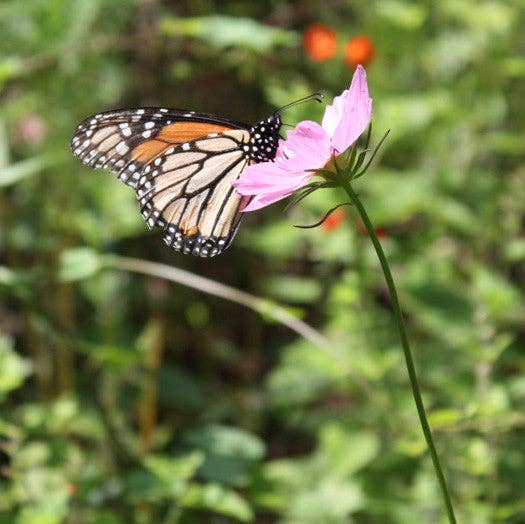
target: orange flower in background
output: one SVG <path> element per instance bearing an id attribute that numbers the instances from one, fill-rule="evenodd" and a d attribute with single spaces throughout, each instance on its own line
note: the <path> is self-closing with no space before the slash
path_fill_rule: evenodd
<path id="1" fill-rule="evenodd" d="M 321 225 L 323 231 L 328 232 L 334 231 L 336 229 L 340 226 L 348 214 L 342 209 L 337 209 L 331 213 Z"/>
<path id="2" fill-rule="evenodd" d="M 322 24 L 315 23 L 308 26 L 303 35 L 303 46 L 306 52 L 311 59 L 318 62 L 325 61 L 331 58 L 335 55 L 337 48 L 337 33 L 331 28 Z"/>
<path id="3" fill-rule="evenodd" d="M 371 39 L 366 35 L 358 35 L 349 40 L 345 45 L 344 50 L 344 58 L 345 62 L 348 66 L 353 68 L 360 64 L 364 66 L 368 65 L 375 56 L 375 47 Z"/>

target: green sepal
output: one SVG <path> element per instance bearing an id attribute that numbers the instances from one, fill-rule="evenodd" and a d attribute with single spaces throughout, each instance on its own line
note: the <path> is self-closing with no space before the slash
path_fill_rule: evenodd
<path id="1" fill-rule="evenodd" d="M 362 169 L 352 177 L 355 179 L 359 178 L 364 175 L 370 166 L 380 148 L 386 139 L 390 132 L 388 129 L 376 146 L 373 151 L 368 161 Z"/>

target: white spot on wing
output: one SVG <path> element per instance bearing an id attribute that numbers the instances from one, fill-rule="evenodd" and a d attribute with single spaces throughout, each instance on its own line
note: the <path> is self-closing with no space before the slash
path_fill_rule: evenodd
<path id="1" fill-rule="evenodd" d="M 127 145 L 125 141 L 122 141 L 118 143 L 115 149 L 120 155 L 124 155 L 129 151 L 129 147 Z"/>

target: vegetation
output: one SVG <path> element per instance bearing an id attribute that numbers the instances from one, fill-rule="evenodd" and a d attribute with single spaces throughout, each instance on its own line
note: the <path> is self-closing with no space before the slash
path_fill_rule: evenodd
<path id="1" fill-rule="evenodd" d="M 247 217 L 232 247 L 216 259 L 200 259 L 173 253 L 143 224 L 133 192 L 110 175 L 83 167 L 68 149 L 76 124 L 88 115 L 110 108 L 160 104 L 215 113 L 253 123 L 293 100 L 323 89 L 329 100 L 348 86 L 356 61 L 366 64 L 373 105 L 373 144 L 392 129 L 372 169 L 355 184 L 393 269 L 434 436 L 460 523 L 519 523 L 525 520 L 524 229 L 525 193 L 524 14 L 521 0 L 368 1 L 219 1 L 4 0 L 0 5 L 0 473 L 0 524 L 257 523 L 446 523 L 439 490 L 414 405 L 385 281 L 365 228 L 352 207 L 340 208 L 315 230 L 292 227 L 315 222 L 346 196 L 340 191 L 321 190 L 287 211 L 281 202 Z M 321 118 L 323 106 L 313 103 L 290 108 L 284 122 Z"/>

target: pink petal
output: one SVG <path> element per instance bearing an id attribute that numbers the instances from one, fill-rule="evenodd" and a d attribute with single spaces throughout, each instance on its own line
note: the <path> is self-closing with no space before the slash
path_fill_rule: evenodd
<path id="1" fill-rule="evenodd" d="M 333 104 L 326 106 L 322 121 L 322 126 L 330 137 L 332 137 L 334 133 L 336 128 L 340 122 L 343 114 L 343 109 L 344 103 L 348 95 L 349 89 L 343 91 L 342 95 L 336 96 L 333 100 Z"/>
<path id="2" fill-rule="evenodd" d="M 247 196 L 255 195 L 251 202 L 241 211 L 252 211 L 268 205 L 284 198 L 288 196 L 301 187 L 305 185 L 312 176 L 312 173 L 308 173 L 300 172 L 296 173 L 287 171 L 280 168 L 278 164 L 274 162 L 266 162 L 248 166 L 242 175 L 233 184 L 239 194 Z"/>
<path id="3" fill-rule="evenodd" d="M 365 130 L 369 124 L 371 118 L 372 104 L 372 100 L 369 95 L 365 69 L 359 64 L 353 76 L 349 90 L 341 95 L 342 102 L 338 101 L 335 109 L 331 110 L 330 116 L 327 119 L 327 125 L 332 125 L 335 118 L 332 113 L 336 110 L 342 110 L 339 121 L 332 135 L 332 147 L 339 153 L 341 153 L 351 146 Z"/>
<path id="4" fill-rule="evenodd" d="M 287 139 L 280 143 L 276 158 L 276 162 L 286 170 L 296 172 L 323 167 L 327 163 L 331 156 L 330 139 L 325 130 L 316 122 L 307 120 L 299 123 L 295 129 L 287 132 Z"/>
<path id="5" fill-rule="evenodd" d="M 295 187 L 290 186 L 284 189 L 272 192 L 262 193 L 256 194 L 249 204 L 240 211 L 245 212 L 254 211 L 283 199 L 291 195 L 292 193 L 306 184 L 310 177 L 306 177 L 296 183 Z"/>
<path id="6" fill-rule="evenodd" d="M 257 194 L 258 192 L 267 190 L 277 184 L 282 185 L 288 173 L 281 168 L 276 162 L 265 162 L 247 166 L 247 167 L 238 179 L 231 183 L 236 188 L 237 192 L 243 195 L 250 195 Z"/>
<path id="7" fill-rule="evenodd" d="M 242 209 L 241 208 L 241 212 L 249 212 L 257 210 L 267 206 L 284 198 L 289 195 L 284 193 L 284 195 L 280 192 L 277 193 L 259 194 L 254 197 L 247 206 Z"/>

